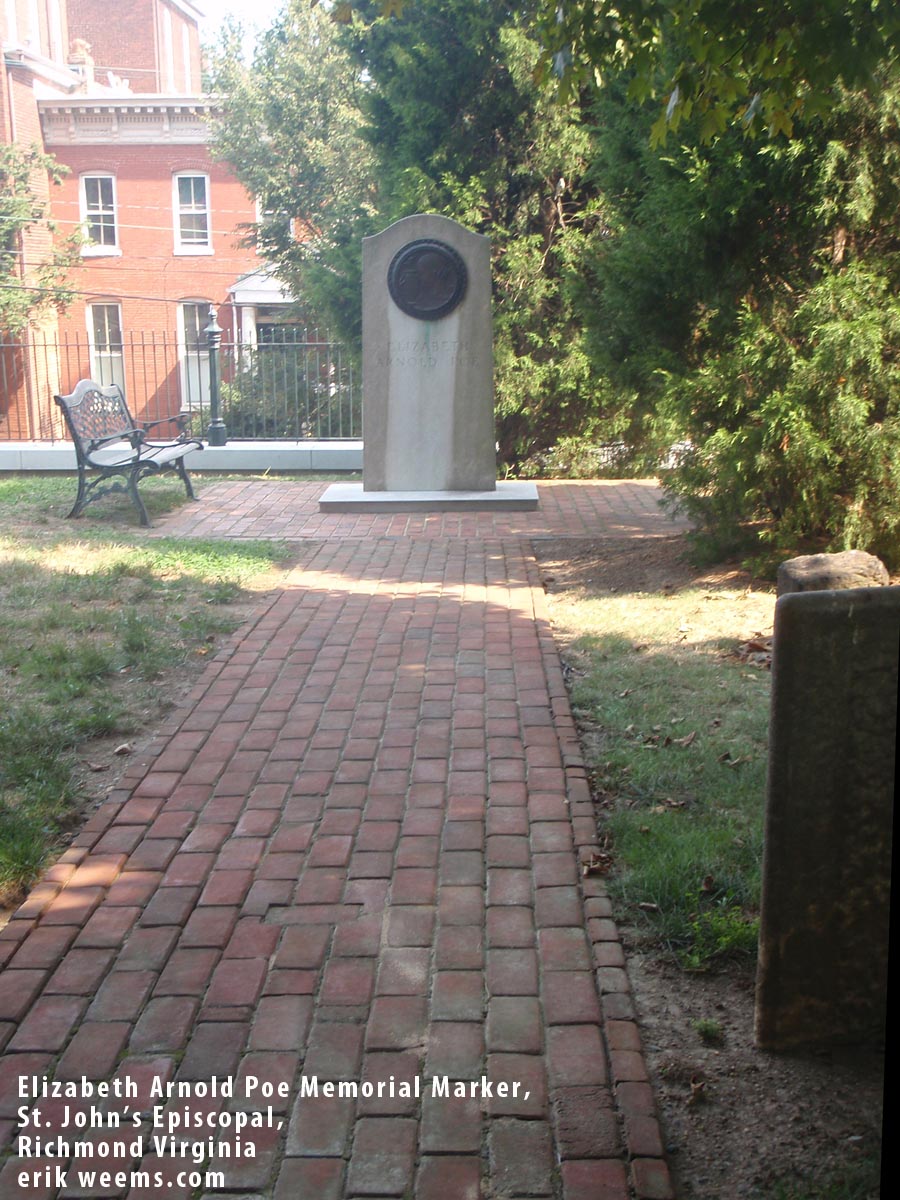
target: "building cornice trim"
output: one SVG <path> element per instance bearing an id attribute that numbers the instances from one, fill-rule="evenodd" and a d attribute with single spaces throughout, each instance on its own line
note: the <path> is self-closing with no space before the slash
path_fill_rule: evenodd
<path id="1" fill-rule="evenodd" d="M 149 144 L 166 143 L 204 145 L 210 141 L 209 119 L 221 110 L 220 103 L 212 97 L 187 96 L 136 95 L 127 97 L 86 97 L 46 98 L 37 102 L 46 145 Z"/>
<path id="2" fill-rule="evenodd" d="M 125 97 L 71 96 L 63 98 L 43 98 L 38 101 L 40 112 L 99 111 L 137 112 L 183 110 L 213 114 L 221 110 L 221 102 L 214 98 L 191 96 L 165 96 L 157 94 L 135 94 Z"/>

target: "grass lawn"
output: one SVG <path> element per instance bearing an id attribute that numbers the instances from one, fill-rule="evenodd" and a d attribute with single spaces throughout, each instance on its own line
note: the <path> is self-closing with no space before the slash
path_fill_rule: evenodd
<path id="1" fill-rule="evenodd" d="M 0 900 L 12 901 L 32 882 L 67 829 L 76 825 L 97 786 L 97 747 L 126 739 L 158 721 L 179 689 L 198 672 L 217 641 L 239 625 L 256 593 L 273 585 L 289 550 L 279 543 L 178 541 L 145 537 L 128 496 L 109 496 L 91 506 L 77 523 L 64 520 L 74 497 L 73 478 L 31 475 L 0 478 L 0 813 Z M 142 490 L 151 519 L 187 501 L 178 479 L 163 478 L 144 483 Z"/>
<path id="2" fill-rule="evenodd" d="M 690 1200 L 746 1196 L 751 1200 L 874 1200 L 880 1193 L 881 1065 L 878 1051 L 781 1056 L 761 1053 L 755 1045 L 753 988 L 757 943 L 770 687 L 768 664 L 775 596 L 732 564 L 696 569 L 684 559 L 685 538 L 625 544 L 611 539 L 539 548 L 550 611 L 592 780 L 600 834 L 607 839 L 609 886 L 628 952 L 629 974 L 678 1197 Z"/>
<path id="3" fill-rule="evenodd" d="M 571 697 L 613 861 L 611 888 L 630 918 L 689 967 L 697 968 L 722 955 L 756 956 L 770 683 L 766 655 L 744 649 L 756 634 L 770 633 L 775 595 L 740 584 L 630 591 L 608 589 L 610 576 L 600 571 L 596 578 L 552 598 L 553 623 L 566 642 L 564 658 Z"/>

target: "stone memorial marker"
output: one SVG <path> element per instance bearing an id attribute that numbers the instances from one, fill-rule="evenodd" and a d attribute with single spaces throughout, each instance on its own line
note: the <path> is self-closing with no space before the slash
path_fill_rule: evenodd
<path id="1" fill-rule="evenodd" d="M 886 1016 L 892 822 L 896 764 L 898 661 L 900 654 L 900 587 L 787 593 L 777 601 L 773 655 L 773 688 L 755 1032 L 760 1047 L 773 1050 L 880 1039 Z"/>
<path id="2" fill-rule="evenodd" d="M 420 214 L 399 220 L 380 233 L 363 241 L 363 485 L 333 484 L 319 501 L 322 508 L 418 509 L 471 507 L 535 508 L 538 489 L 529 483 L 497 483 L 494 416 L 490 241 L 443 216 Z"/>

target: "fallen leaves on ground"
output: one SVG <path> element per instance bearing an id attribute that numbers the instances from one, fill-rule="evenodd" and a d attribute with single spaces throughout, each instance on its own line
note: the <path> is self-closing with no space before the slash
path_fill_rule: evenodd
<path id="1" fill-rule="evenodd" d="M 741 644 L 732 656 L 740 661 L 762 669 L 771 669 L 773 640 L 771 636 L 767 636 L 758 631 L 749 639 Z"/>

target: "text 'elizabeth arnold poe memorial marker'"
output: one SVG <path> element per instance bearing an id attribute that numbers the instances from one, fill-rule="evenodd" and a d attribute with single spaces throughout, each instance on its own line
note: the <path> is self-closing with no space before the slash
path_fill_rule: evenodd
<path id="1" fill-rule="evenodd" d="M 490 242 L 445 217 L 422 214 L 399 220 L 381 233 L 363 240 L 363 413 L 364 443 L 362 484 L 336 484 L 327 489 L 319 502 L 322 509 L 415 510 L 483 508 L 534 509 L 539 501 L 534 483 L 497 482 L 494 420 Z"/>

